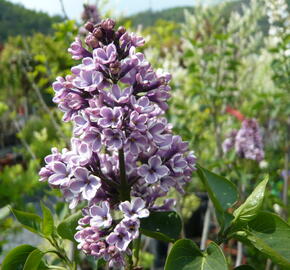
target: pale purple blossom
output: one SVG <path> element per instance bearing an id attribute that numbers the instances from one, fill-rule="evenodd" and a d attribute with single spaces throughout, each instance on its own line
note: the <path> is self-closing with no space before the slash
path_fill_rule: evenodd
<path id="1" fill-rule="evenodd" d="M 111 226 L 112 222 L 112 217 L 110 213 L 110 207 L 108 202 L 107 201 L 103 201 L 105 202 L 102 202 L 101 206 L 98 206 L 94 205 L 89 209 L 91 218 L 90 223 L 91 226 L 103 227 L 106 228 Z"/>
<path id="2" fill-rule="evenodd" d="M 104 65 L 107 64 L 111 63 L 115 61 L 117 56 L 117 53 L 115 45 L 111 43 L 110 45 L 106 46 L 103 48 L 98 48 L 94 50 L 93 55 L 94 58 L 96 62 L 97 62 Z"/>
<path id="3" fill-rule="evenodd" d="M 85 254 L 106 260 L 111 268 L 122 269 L 126 261 L 126 256 L 132 252 L 129 244 L 138 237 L 140 228 L 140 219 L 149 217 L 151 211 L 171 211 L 174 206 L 174 200 L 164 198 L 172 188 L 184 194 L 183 186 L 191 180 L 192 173 L 195 169 L 196 159 L 194 153 L 189 151 L 188 143 L 184 142 L 179 135 L 173 135 L 172 126 L 164 117 L 170 95 L 170 75 L 160 70 L 156 72 L 146 59 L 143 53 L 137 52 L 136 47 L 144 45 L 144 39 L 134 34 L 129 34 L 123 26 L 114 31 L 115 22 L 109 18 L 95 25 L 89 21 L 85 26 L 87 33 L 84 45 L 78 37 L 72 44 L 69 50 L 73 58 L 81 61 L 71 68 L 71 73 L 63 77 L 58 77 L 53 84 L 55 95 L 53 100 L 64 114 L 63 121 L 72 121 L 74 129 L 70 147 L 60 152 L 56 149 L 52 149 L 52 153 L 45 158 L 45 166 L 39 171 L 40 181 L 48 180 L 52 188 L 59 188 L 70 208 L 75 208 L 82 203 L 83 217 L 79 220 L 75 237 L 79 247 Z"/>
<path id="4" fill-rule="evenodd" d="M 116 129 L 115 130 L 111 129 L 105 129 L 103 132 L 103 133 L 105 137 L 105 143 L 108 148 L 110 148 L 121 149 L 123 145 L 123 137 L 122 132 Z"/>
<path id="5" fill-rule="evenodd" d="M 79 167 L 74 170 L 74 172 L 75 180 L 71 182 L 69 187 L 72 192 L 77 193 L 81 193 L 84 199 L 89 200 L 93 199 L 97 191 L 101 185 L 100 180 L 99 178 L 93 175 L 90 175 L 88 170 L 84 168 L 80 167 Z"/>
<path id="6" fill-rule="evenodd" d="M 245 119 L 242 123 L 242 127 L 237 131 L 232 131 L 227 139 L 226 138 L 222 145 L 224 152 L 228 152 L 232 148 L 234 148 L 238 156 L 242 158 L 253 160 L 260 161 L 264 159 L 264 153 L 261 132 L 258 124 L 255 119 Z"/>
<path id="7" fill-rule="evenodd" d="M 99 125 L 104 128 L 110 127 L 114 128 L 118 128 L 121 126 L 122 122 L 122 111 L 120 107 L 115 107 L 112 109 L 108 107 L 103 107 L 100 111 L 100 115 L 101 117 L 98 122 Z"/>
<path id="8" fill-rule="evenodd" d="M 123 213 L 125 217 L 131 219 L 140 218 L 144 218 L 149 216 L 149 212 L 148 209 L 145 208 L 145 201 L 140 198 L 133 198 L 131 202 L 127 201 L 123 202 L 119 205 L 119 208 Z"/>
<path id="9" fill-rule="evenodd" d="M 126 227 L 121 226 L 117 226 L 113 232 L 106 238 L 106 240 L 109 245 L 113 245 L 117 247 L 120 251 L 125 251 L 130 243 L 131 240 L 130 237 L 129 233 Z"/>
<path id="10" fill-rule="evenodd" d="M 157 182 L 159 179 L 169 174 L 169 169 L 164 165 L 162 165 L 162 162 L 160 157 L 158 156 L 152 156 L 148 161 L 148 166 L 147 164 L 143 164 L 138 170 L 138 174 L 143 177 L 144 177 L 145 181 L 150 184 Z"/>
<path id="11" fill-rule="evenodd" d="M 83 48 L 82 43 L 79 37 L 76 37 L 74 42 L 72 43 L 70 49 L 69 47 L 68 51 L 72 56 L 73 59 L 78 60 L 83 58 L 84 57 L 92 55 L 87 50 Z"/>

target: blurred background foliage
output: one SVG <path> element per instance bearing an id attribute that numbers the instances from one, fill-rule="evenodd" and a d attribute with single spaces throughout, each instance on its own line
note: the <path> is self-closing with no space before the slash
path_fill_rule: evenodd
<path id="1" fill-rule="evenodd" d="M 241 192 L 248 193 L 265 174 L 270 174 L 270 187 L 264 207 L 287 217 L 289 195 L 287 173 L 289 169 L 290 100 L 289 25 L 285 29 L 278 43 L 273 43 L 274 37 L 268 34 L 269 30 L 265 0 L 243 0 L 222 3 L 218 5 L 206 7 L 202 6 L 170 9 L 156 12 L 150 10 L 128 17 L 115 18 L 117 22 L 145 36 L 147 43 L 142 50 L 155 68 L 161 68 L 173 74 L 172 87 L 172 96 L 167 117 L 173 125 L 175 132 L 189 142 L 190 148 L 196 152 L 199 163 L 226 176 L 239 185 Z M 53 146 L 60 148 L 69 147 L 71 125 L 62 122 L 62 115 L 52 102 L 53 91 L 51 85 L 57 76 L 64 76 L 75 63 L 66 51 L 78 31 L 80 23 L 59 17 L 50 17 L 46 14 L 28 10 L 5 0 L 0 0 L 0 157 L 0 227 L 3 232 L 0 236 L 0 246 L 4 244 L 17 225 L 12 224 L 7 205 L 24 210 L 32 206 L 29 202 L 37 203 L 41 200 L 50 204 L 58 202 L 58 214 L 64 206 L 56 191 L 50 191 L 47 185 L 38 182 L 38 171 L 45 157 Z M 239 158 L 232 153 L 223 154 L 222 143 L 230 131 L 240 127 L 241 123 L 237 118 L 227 112 L 228 107 L 236 109 L 246 117 L 257 119 L 262 129 L 265 152 L 265 160 L 259 163 Z M 202 196 L 203 188 L 193 176 L 193 182 L 188 186 L 186 196 L 179 196 L 178 207 L 187 222 L 201 223 L 195 219 L 194 213 L 202 204 Z M 255 249 L 247 249 L 246 261 L 253 264 L 257 270 L 264 269 L 265 258 L 259 255 Z M 152 264 L 153 256 L 148 253 L 144 258 L 146 266 Z M 197 235 L 184 231 L 192 237 Z M 229 251 L 228 256 L 230 262 L 232 257 Z M 287 0 L 289 12 L 290 0 Z M 99 10 L 101 15 L 106 15 Z"/>

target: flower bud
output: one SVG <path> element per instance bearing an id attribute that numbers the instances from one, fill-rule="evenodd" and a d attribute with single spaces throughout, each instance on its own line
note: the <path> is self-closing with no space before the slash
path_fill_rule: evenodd
<path id="1" fill-rule="evenodd" d="M 115 25 L 115 21 L 111 19 L 107 19 L 103 21 L 102 20 L 101 27 L 105 30 L 111 30 L 113 29 Z"/>
<path id="2" fill-rule="evenodd" d="M 97 39 L 92 35 L 90 34 L 86 37 L 85 42 L 89 47 L 90 47 L 94 49 L 94 48 L 98 48 L 99 47 L 99 43 Z"/>
<path id="3" fill-rule="evenodd" d="M 95 28 L 93 31 L 94 38 L 95 36 L 97 39 L 101 39 L 103 37 L 103 33 L 101 29 L 99 28 Z"/>
<path id="4" fill-rule="evenodd" d="M 93 32 L 94 28 L 94 24 L 91 22 L 87 22 L 84 27 L 85 27 L 86 30 L 90 32 Z"/>

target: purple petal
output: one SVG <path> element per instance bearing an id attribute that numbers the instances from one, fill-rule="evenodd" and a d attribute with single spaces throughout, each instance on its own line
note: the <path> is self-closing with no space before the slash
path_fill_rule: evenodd
<path id="1" fill-rule="evenodd" d="M 92 206 L 89 211 L 90 211 L 90 214 L 93 218 L 94 216 L 98 216 L 102 217 L 107 215 L 106 214 L 102 208 L 98 206 Z"/>
<path id="2" fill-rule="evenodd" d="M 83 197 L 87 200 L 91 200 L 95 195 L 97 190 L 96 187 L 90 184 L 86 184 L 88 185 L 85 185 L 85 187 L 82 194 L 83 194 Z"/>
<path id="3" fill-rule="evenodd" d="M 106 240 L 109 245 L 113 245 L 117 242 L 119 238 L 118 239 L 118 234 L 114 233 L 111 233 L 106 239 Z"/>
<path id="4" fill-rule="evenodd" d="M 162 177 L 168 174 L 169 173 L 169 169 L 165 166 L 161 166 L 157 168 L 156 169 L 156 173 L 161 177 Z"/>
<path id="5" fill-rule="evenodd" d="M 67 171 L 66 167 L 63 163 L 59 162 L 54 162 L 52 166 L 52 170 L 57 173 L 61 174 L 66 175 Z"/>
<path id="6" fill-rule="evenodd" d="M 48 179 L 48 182 L 53 185 L 59 185 L 63 184 L 65 179 L 63 175 L 61 174 L 55 174 L 51 175 Z"/>
<path id="7" fill-rule="evenodd" d="M 154 156 L 150 158 L 148 162 L 150 167 L 152 168 L 156 168 L 155 169 L 161 166 L 162 162 L 159 156 Z"/>
<path id="8" fill-rule="evenodd" d="M 136 212 L 138 212 L 138 210 L 143 209 L 145 207 L 145 203 L 143 199 L 142 201 L 142 199 L 137 197 L 136 199 L 135 197 L 132 201 L 132 206 L 133 204 L 132 210 Z"/>
<path id="9" fill-rule="evenodd" d="M 153 173 L 149 172 L 145 177 L 145 181 L 150 184 L 154 183 L 158 181 L 158 178 L 156 173 Z"/>
<path id="10" fill-rule="evenodd" d="M 69 187 L 73 192 L 80 192 L 80 191 L 84 186 L 85 185 L 83 181 L 77 180 L 73 182 L 72 182 Z"/>
<path id="11" fill-rule="evenodd" d="M 74 171 L 74 175 L 76 178 L 81 180 L 84 181 L 88 179 L 88 170 L 84 168 L 80 167 L 76 168 Z"/>
<path id="12" fill-rule="evenodd" d="M 149 166 L 147 164 L 143 164 L 140 168 L 139 166 L 138 173 L 139 175 L 144 177 L 148 174 L 149 170 Z"/>
<path id="13" fill-rule="evenodd" d="M 129 201 L 125 201 L 125 202 L 120 203 L 119 208 L 122 212 L 126 214 L 130 214 L 131 210 L 131 205 Z"/>

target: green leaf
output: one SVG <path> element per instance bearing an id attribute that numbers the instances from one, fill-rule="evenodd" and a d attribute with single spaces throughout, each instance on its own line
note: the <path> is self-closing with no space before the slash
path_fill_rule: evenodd
<path id="1" fill-rule="evenodd" d="M 15 209 L 11 209 L 12 212 L 16 218 L 21 224 L 23 227 L 32 232 L 37 234 L 41 235 L 41 229 L 42 218 L 39 216 L 33 213 L 23 212 L 25 211 L 20 211 Z"/>
<path id="2" fill-rule="evenodd" d="M 43 257 L 45 253 L 36 248 L 36 249 L 31 252 L 27 258 L 24 266 L 23 270 L 37 270 L 39 267 Z"/>
<path id="3" fill-rule="evenodd" d="M 245 240 L 249 242 L 261 252 L 263 253 L 279 265 L 286 268 L 286 269 L 290 269 L 290 254 L 289 250 L 290 236 L 290 226 L 278 216 L 274 214 L 266 212 L 260 212 L 255 218 L 248 223 L 248 228 L 244 235 Z"/>
<path id="4" fill-rule="evenodd" d="M 22 245 L 15 248 L 8 253 L 3 261 L 1 270 L 22 270 L 27 258 L 31 252 L 35 250 L 36 248 L 32 246 L 28 245 Z"/>
<path id="5" fill-rule="evenodd" d="M 180 217 L 176 212 L 172 211 L 165 212 L 151 212 L 149 217 L 141 219 L 141 223 L 140 230 L 144 235 L 163 241 L 168 242 L 173 242 L 179 238 L 182 227 L 182 223 Z"/>
<path id="6" fill-rule="evenodd" d="M 42 228 L 42 232 L 45 236 L 49 236 L 53 233 L 54 227 L 54 222 L 52 214 L 49 208 L 47 207 L 42 203 L 41 202 L 42 214 L 43 212 Z"/>
<path id="7" fill-rule="evenodd" d="M 217 217 L 220 224 L 223 230 L 225 224 L 226 214 L 226 210 L 235 204 L 238 198 L 238 192 L 236 186 L 231 182 L 227 179 L 203 168 L 198 165 L 197 168 L 198 168 L 197 172 L 206 189 L 213 204 L 217 212 Z"/>
<path id="8" fill-rule="evenodd" d="M 258 213 L 261 208 L 263 201 L 265 193 L 267 182 L 268 184 L 268 175 L 264 180 L 260 182 L 251 194 L 241 206 L 235 210 L 233 214 L 235 218 L 234 221 L 238 220 L 239 221 L 243 222 L 247 222 L 254 218 Z"/>
<path id="9" fill-rule="evenodd" d="M 252 266 L 246 265 L 243 265 L 239 266 L 233 269 L 236 270 L 255 270 Z"/>
<path id="10" fill-rule="evenodd" d="M 75 241 L 74 236 L 77 231 L 76 232 L 76 228 L 78 225 L 78 221 L 82 216 L 81 210 L 77 212 L 68 217 L 58 225 L 57 230 L 58 234 L 64 239 L 69 239 L 67 240 Z"/>
<path id="11" fill-rule="evenodd" d="M 238 198 L 238 192 L 236 187 L 232 182 L 225 178 L 221 176 L 207 170 L 199 166 L 198 167 L 198 173 L 207 190 L 212 201 L 216 209 L 221 212 L 226 210 L 232 206 L 234 205 Z"/>
<path id="12" fill-rule="evenodd" d="M 223 270 L 227 270 L 228 266 L 224 255 L 218 245 L 213 242 L 208 246 L 207 250 L 203 252 L 198 248 L 194 242 L 188 239 L 181 239 L 174 244 L 167 258 L 164 270 Z"/>

